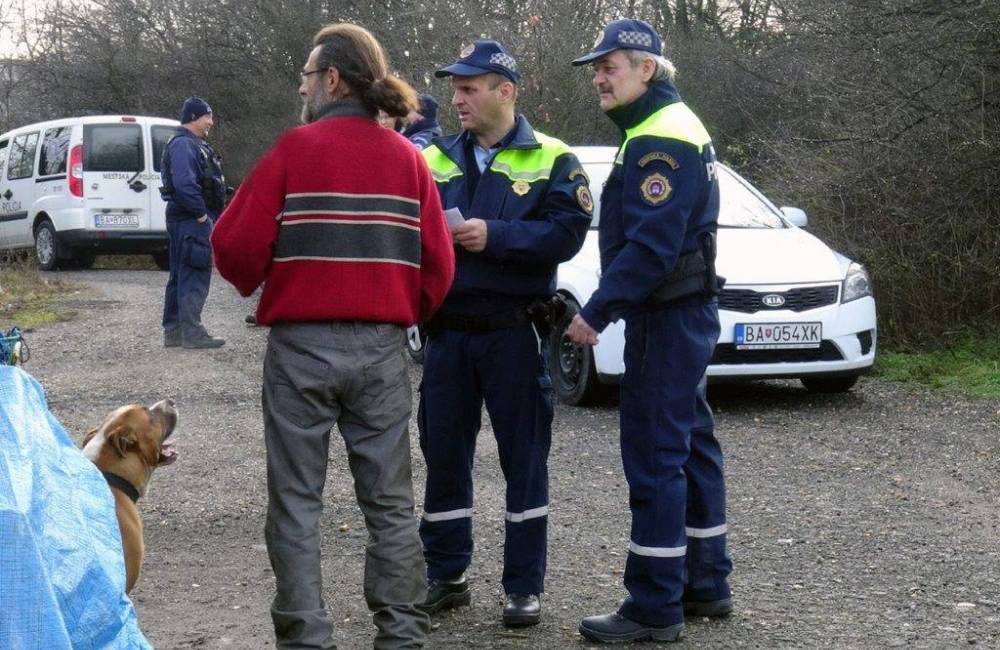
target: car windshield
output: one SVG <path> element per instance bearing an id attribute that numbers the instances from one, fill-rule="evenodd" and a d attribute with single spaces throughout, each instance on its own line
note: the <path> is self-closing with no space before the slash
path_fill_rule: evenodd
<path id="1" fill-rule="evenodd" d="M 740 177 L 726 167 L 719 165 L 720 199 L 719 227 L 738 228 L 783 228 L 787 225 L 782 219 L 778 210 L 765 198 Z"/>
<path id="2" fill-rule="evenodd" d="M 723 165 L 719 165 L 720 195 L 720 205 L 719 226 L 730 228 L 782 228 L 787 227 L 778 210 L 768 200 L 734 172 Z M 594 214 L 591 228 L 596 229 L 599 223 L 600 207 L 600 197 L 603 187 L 612 169 L 612 162 L 590 162 L 585 156 L 583 165 L 587 172 L 594 201 Z"/>

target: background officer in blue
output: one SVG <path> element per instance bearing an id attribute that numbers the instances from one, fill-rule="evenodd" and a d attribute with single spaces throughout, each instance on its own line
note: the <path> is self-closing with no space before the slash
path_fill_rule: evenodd
<path id="1" fill-rule="evenodd" d="M 438 103 L 432 95 L 422 93 L 419 97 L 419 109 L 410 113 L 407 117 L 407 125 L 401 134 L 408 139 L 419 149 L 423 150 L 430 144 L 432 139 L 442 135 L 442 130 L 438 122 Z"/>
<path id="2" fill-rule="evenodd" d="M 583 619 L 580 633 L 596 641 L 675 640 L 682 634 L 684 613 L 718 617 L 732 611 L 727 577 L 732 568 L 726 549 L 725 495 L 721 449 L 714 433 L 713 417 L 705 398 L 704 375 L 719 334 L 714 263 L 719 196 L 712 143 L 702 124 L 681 99 L 673 84 L 674 66 L 661 56 L 661 38 L 643 21 L 621 20 L 609 23 L 592 52 L 575 60 L 573 65 L 592 64 L 601 107 L 623 133 L 623 142 L 602 195 L 599 234 L 602 274 L 597 290 L 571 324 L 568 333 L 577 344 L 596 344 L 598 334 L 612 321 L 625 318 L 625 371 L 621 388 L 621 447 L 633 519 L 624 582 L 629 594 L 617 613 Z"/>
<path id="3" fill-rule="evenodd" d="M 429 593 L 425 608 L 428 612 L 470 603 L 469 587 L 463 575 L 472 558 L 473 458 L 484 400 L 493 427 L 506 484 L 506 529 L 502 583 L 507 597 L 501 620 L 510 627 L 537 624 L 545 571 L 548 500 L 548 461 L 553 413 L 551 381 L 546 368 L 546 329 L 551 323 L 557 264 L 573 257 L 581 247 L 591 220 L 592 202 L 584 172 L 566 144 L 532 129 L 525 117 L 514 112 L 520 74 L 513 56 L 496 41 L 480 40 L 465 48 L 456 62 L 436 72 L 439 77 L 452 76 L 453 100 L 463 131 L 434 141 L 423 153 L 436 180 L 445 209 L 458 207 L 467 219 L 452 230 L 457 247 L 455 281 L 440 311 L 429 323 L 418 419 L 427 477 L 423 518 L 420 527 L 428 569 Z"/>
<path id="4" fill-rule="evenodd" d="M 212 271 L 212 253 L 209 239 L 213 223 L 223 208 L 226 196 L 226 188 L 220 159 L 205 140 L 214 124 L 212 110 L 206 101 L 196 96 L 184 100 L 181 112 L 181 124 L 165 148 L 161 165 L 162 197 L 167 201 L 166 218 L 169 243 L 170 274 L 166 288 L 163 314 L 164 342 L 165 347 L 214 348 L 224 345 L 225 339 L 210 336 L 201 323 L 201 314 L 208 294 Z"/>

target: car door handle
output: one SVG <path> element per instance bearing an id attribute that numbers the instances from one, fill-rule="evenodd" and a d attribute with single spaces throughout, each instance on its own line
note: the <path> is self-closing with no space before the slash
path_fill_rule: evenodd
<path id="1" fill-rule="evenodd" d="M 136 192 L 140 192 L 144 191 L 147 187 L 141 180 L 137 180 L 129 184 L 129 187 Z"/>
<path id="2" fill-rule="evenodd" d="M 10 200 L 10 199 L 13 195 L 13 194 L 10 189 L 7 189 L 4 193 L 3 195 L 5 199 Z"/>

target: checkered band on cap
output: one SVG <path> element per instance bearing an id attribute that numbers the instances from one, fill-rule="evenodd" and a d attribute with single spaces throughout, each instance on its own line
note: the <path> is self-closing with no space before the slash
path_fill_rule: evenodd
<path id="1" fill-rule="evenodd" d="M 517 65 L 515 59 L 510 55 L 503 53 L 494 53 L 490 58 L 490 63 L 504 67 L 512 71 L 517 71 Z"/>
<path id="2" fill-rule="evenodd" d="M 624 45 L 641 46 L 649 48 L 653 48 L 653 40 L 652 35 L 644 32 L 636 31 L 623 31 L 618 34 L 618 40 L 620 44 Z"/>

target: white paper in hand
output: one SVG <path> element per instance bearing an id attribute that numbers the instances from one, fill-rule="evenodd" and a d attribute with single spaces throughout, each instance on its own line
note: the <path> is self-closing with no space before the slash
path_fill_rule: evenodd
<path id="1" fill-rule="evenodd" d="M 450 208 L 444 211 L 445 217 L 450 229 L 453 231 L 466 221 L 459 208 L 455 207 L 456 208 Z"/>

